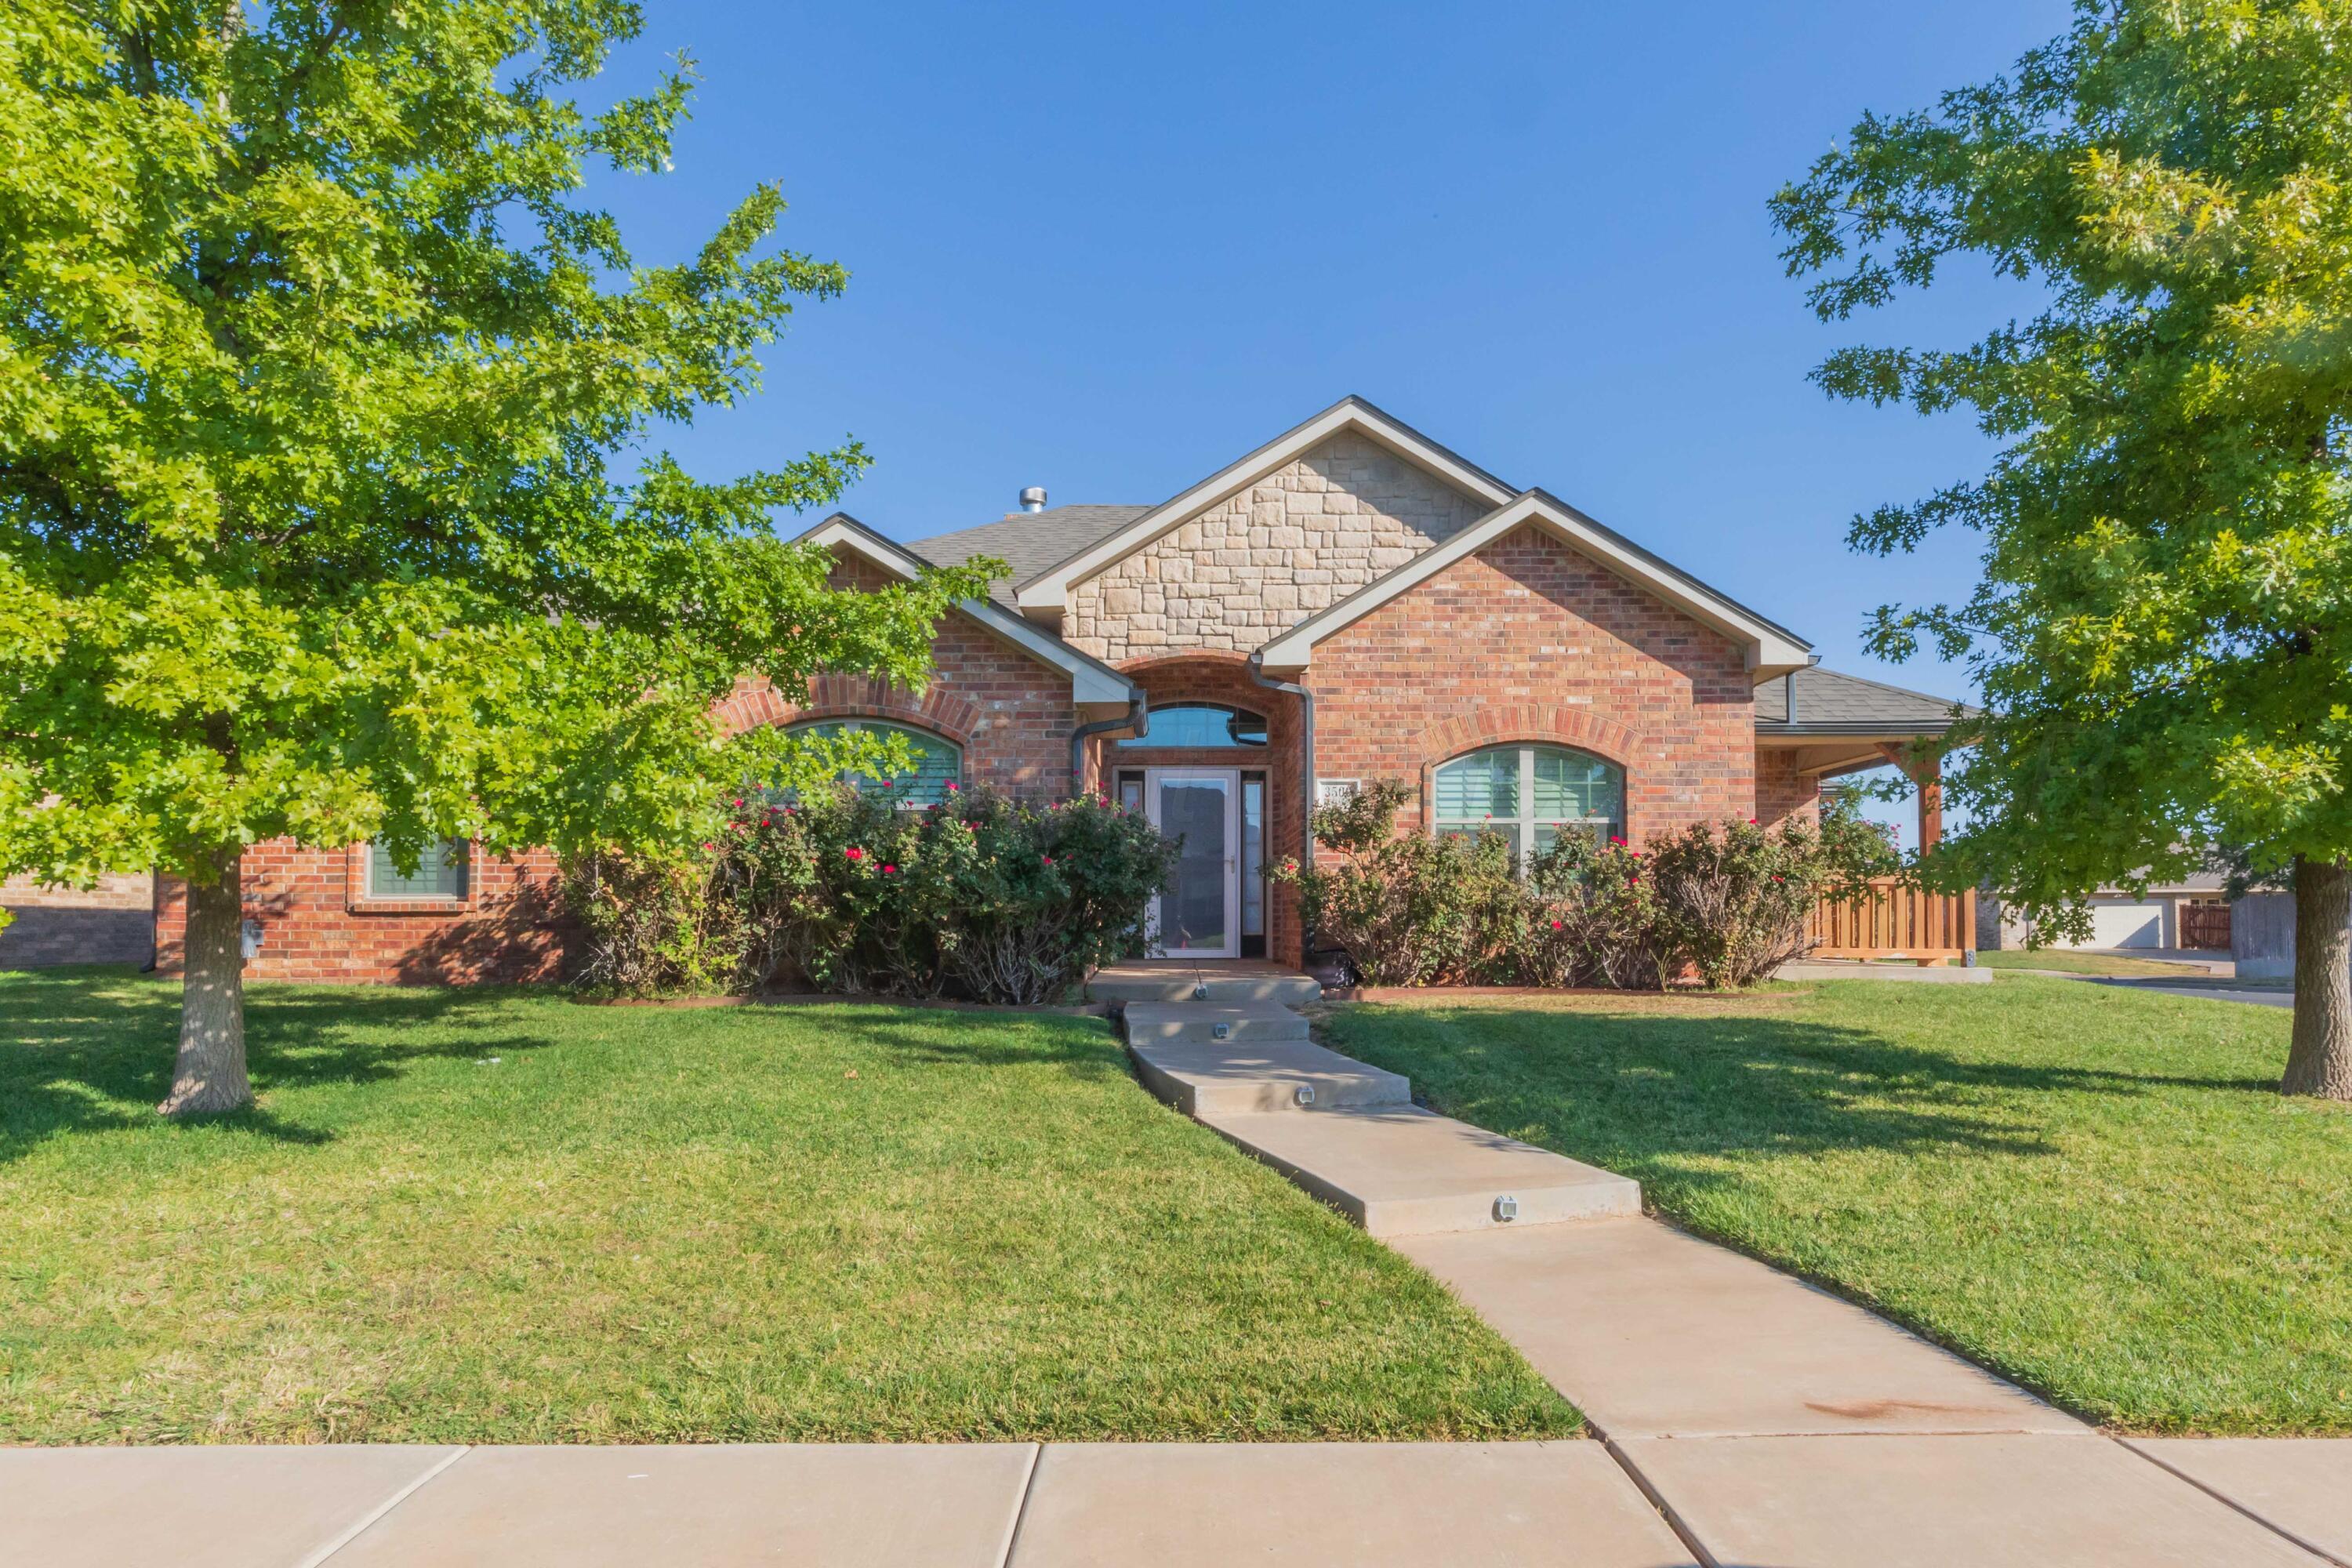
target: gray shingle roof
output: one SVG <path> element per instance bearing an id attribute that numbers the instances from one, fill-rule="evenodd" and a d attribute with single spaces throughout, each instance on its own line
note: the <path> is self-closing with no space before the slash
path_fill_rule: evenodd
<path id="1" fill-rule="evenodd" d="M 1812 666 L 1757 688 L 1757 728 L 1759 734 L 1937 733 L 1949 726 L 1955 703 L 1951 700 Z M 1792 689 L 1795 705 L 1793 723 L 1788 708 Z M 1975 711 L 1962 704 L 1963 713 Z"/>
<path id="2" fill-rule="evenodd" d="M 996 521 L 911 542 L 907 547 L 936 564 L 953 566 L 975 555 L 993 556 L 1010 563 L 1010 574 L 994 590 L 993 596 L 1010 603 L 1009 584 L 1021 583 L 1135 521 L 1153 509 L 1146 505 L 1072 504 L 1033 512 L 1011 512 Z"/>

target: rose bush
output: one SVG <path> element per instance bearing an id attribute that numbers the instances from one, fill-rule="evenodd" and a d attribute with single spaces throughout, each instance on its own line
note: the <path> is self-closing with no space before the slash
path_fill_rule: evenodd
<path id="1" fill-rule="evenodd" d="M 988 1003 L 1033 1004 L 1070 994 L 1094 966 L 1139 949 L 1146 910 L 1171 871 L 1175 848 L 1143 819 L 1096 796 L 1040 808 L 981 789 L 951 789 L 940 804 L 908 809 L 880 788 L 867 795 L 842 785 L 787 800 L 750 793 L 730 802 L 709 846 L 707 877 L 646 880 L 667 913 L 604 918 L 614 953 L 592 957 L 586 971 L 595 983 L 645 991 L 688 987 L 714 971 L 709 957 L 692 969 L 666 956 L 692 947 L 678 932 L 702 932 L 700 953 L 726 944 L 729 984 L 743 992 L 784 987 L 931 998 L 951 994 Z M 620 936 L 639 936 L 646 952 L 622 960 Z"/>
<path id="2" fill-rule="evenodd" d="M 1480 982 L 1558 986 L 1661 987 L 1690 973 L 1710 986 L 1749 985 L 1804 950 L 1807 915 L 1818 900 L 1849 897 L 1900 867 L 1890 839 L 1842 796 L 1824 800 L 1819 823 L 1695 825 L 1654 838 L 1646 850 L 1572 832 L 1527 858 L 1524 877 L 1515 875 L 1510 841 L 1500 832 L 1444 838 L 1395 831 L 1394 816 L 1412 794 L 1400 780 L 1383 780 L 1315 815 L 1317 838 L 1333 856 L 1309 868 L 1286 860 L 1272 874 L 1299 889 L 1302 914 L 1316 941 L 1345 949 L 1364 984 L 1402 985 Z"/>
<path id="3" fill-rule="evenodd" d="M 1312 819 L 1317 839 L 1340 858 L 1308 867 L 1288 858 L 1271 868 L 1272 879 L 1298 889 L 1303 922 L 1320 942 L 1343 948 L 1363 983 L 1388 986 L 1482 982 L 1504 977 L 1513 967 L 1519 898 L 1507 844 L 1497 834 L 1446 837 L 1394 833 L 1394 816 L 1412 792 L 1399 780 L 1376 780 L 1348 800 L 1319 807 Z"/>

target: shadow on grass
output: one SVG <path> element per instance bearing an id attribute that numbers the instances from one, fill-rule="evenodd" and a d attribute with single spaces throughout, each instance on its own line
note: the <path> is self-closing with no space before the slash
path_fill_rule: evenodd
<path id="1" fill-rule="evenodd" d="M 0 975 L 0 1164 L 21 1158 L 49 1138 L 78 1131 L 150 1127 L 162 1122 L 153 1109 L 170 1089 L 181 1005 L 179 984 L 116 969 L 77 968 Z M 314 990 L 253 984 L 246 996 L 248 1066 L 257 1090 L 386 1081 L 417 1060 L 522 1052 L 553 1042 L 533 1036 L 464 1028 L 471 1019 L 487 1024 L 506 994 L 499 988 Z M 242 1128 L 289 1143 L 317 1146 L 333 1136 L 258 1108 L 188 1123 Z"/>
<path id="2" fill-rule="evenodd" d="M 2274 1094 L 2270 1080 L 1974 1058 L 1850 1026 L 1727 1014 L 1608 1013 L 1427 1006 L 1332 1020 L 1327 1033 L 1338 1047 L 1408 1076 L 1434 1107 L 1472 1122 L 1641 1174 L 1654 1161 L 1679 1184 L 1702 1185 L 1731 1178 L 1693 1168 L 1691 1158 L 1805 1154 L 1843 1151 L 1949 1152 L 2038 1158 L 2057 1151 L 2033 1110 L 2033 1097 L 2055 1093 L 2137 1097 L 2166 1089 Z"/>
<path id="3" fill-rule="evenodd" d="M 788 1019 L 798 1014 L 813 1014 L 828 1033 L 910 1061 L 954 1067 L 1055 1067 L 1082 1079 L 1129 1075 L 1125 1054 L 1102 1019 L 1026 1012 L 921 1008 L 878 1001 L 744 1008 L 741 1016 Z"/>

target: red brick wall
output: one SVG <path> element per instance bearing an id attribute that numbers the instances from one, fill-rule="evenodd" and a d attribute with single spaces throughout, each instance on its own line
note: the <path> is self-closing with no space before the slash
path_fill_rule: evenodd
<path id="1" fill-rule="evenodd" d="M 1787 748 L 1759 748 L 1757 752 L 1757 817 L 1766 827 L 1775 826 L 1790 819 L 1818 822 L 1820 790 L 1817 775 L 1801 775 L 1797 771 L 1798 752 Z"/>
<path id="2" fill-rule="evenodd" d="M 1514 741 L 1550 742 L 1589 750 L 1621 764 L 1626 772 L 1628 837 L 1634 841 L 1693 822 L 1755 816 L 1757 788 L 1752 690 L 1738 646 L 1531 526 L 1515 531 L 1370 614 L 1318 647 L 1307 679 L 1317 697 L 1318 775 L 1328 778 L 1401 777 L 1425 799 L 1428 771 L 1442 761 L 1485 745 Z"/>
<path id="3" fill-rule="evenodd" d="M 241 882 L 246 917 L 263 924 L 262 948 L 245 972 L 252 978 L 336 982 L 458 983 L 556 979 L 561 973 L 571 924 L 562 914 L 552 855 L 536 849 L 510 858 L 474 851 L 467 897 L 461 900 L 373 900 L 365 897 L 364 849 L 311 849 L 284 839 L 252 846 L 243 858 Z M 159 969 L 176 973 L 182 961 L 185 926 L 185 885 L 165 877 L 157 880 L 156 957 Z"/>
<path id="4" fill-rule="evenodd" d="M 1036 799 L 1060 798 L 1070 793 L 1070 743 L 1078 721 L 1068 674 L 994 637 L 969 616 L 950 613 L 934 628 L 932 678 L 920 695 L 860 676 L 824 675 L 810 679 L 803 701 L 789 700 L 762 679 L 747 679 L 717 709 L 730 733 L 764 723 L 856 717 L 891 720 L 940 732 L 964 748 L 965 780 Z M 897 580 L 858 557 L 842 552 L 831 581 L 834 587 L 873 592 Z"/>
<path id="5" fill-rule="evenodd" d="M 965 780 L 1035 799 L 1058 798 L 1070 793 L 1070 742 L 1078 721 L 1067 674 L 1001 642 L 963 616 L 950 616 L 934 637 L 934 678 L 920 695 L 861 676 L 821 675 L 809 679 L 803 702 L 790 701 L 761 678 L 746 679 L 717 710 L 730 733 L 760 724 L 856 717 L 889 720 L 940 732 L 963 748 Z"/>

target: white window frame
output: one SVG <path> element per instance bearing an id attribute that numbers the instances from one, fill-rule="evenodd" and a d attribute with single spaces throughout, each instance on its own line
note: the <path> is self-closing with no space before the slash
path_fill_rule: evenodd
<path id="1" fill-rule="evenodd" d="M 1537 852 L 1535 828 L 1591 828 L 1598 840 L 1622 834 L 1622 817 L 1550 817 L 1535 816 L 1535 756 L 1538 752 L 1554 752 L 1590 759 L 1618 773 L 1620 813 L 1624 810 L 1626 787 L 1625 771 L 1621 763 L 1581 748 L 1546 742 L 1482 747 L 1445 759 L 1431 770 L 1430 830 L 1434 835 L 1494 828 L 1498 831 L 1514 830 L 1517 853 L 1522 857 Z M 1516 751 L 1517 765 L 1517 812 L 1514 816 L 1444 817 L 1437 815 L 1437 774 L 1446 767 L 1488 754 Z"/>
<path id="2" fill-rule="evenodd" d="M 362 899 L 381 902 L 463 903 L 470 900 L 474 892 L 475 872 L 472 840 L 452 837 L 438 841 L 444 849 L 443 864 L 448 864 L 446 846 L 459 846 L 460 889 L 457 892 L 387 891 L 376 887 L 379 840 L 368 840 L 363 848 L 362 871 Z"/>

